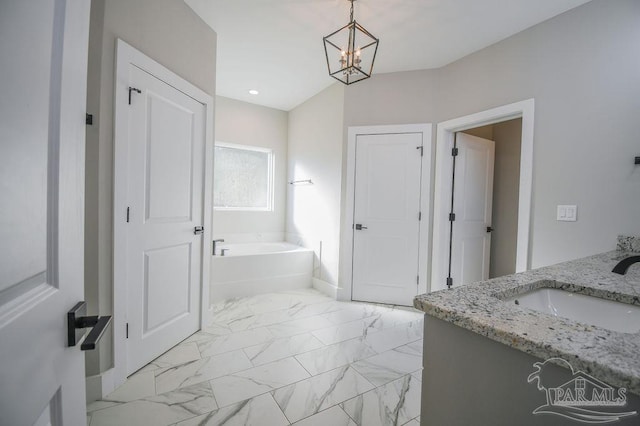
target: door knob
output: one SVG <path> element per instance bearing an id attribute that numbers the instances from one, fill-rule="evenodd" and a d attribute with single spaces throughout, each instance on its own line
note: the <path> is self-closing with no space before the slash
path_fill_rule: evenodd
<path id="1" fill-rule="evenodd" d="M 204 227 L 202 226 L 198 226 L 194 227 L 194 235 L 198 235 L 203 233 L 204 231 Z"/>
<path id="2" fill-rule="evenodd" d="M 91 328 L 91 330 L 83 342 L 81 346 L 82 351 L 95 349 L 96 345 L 103 335 L 106 329 L 111 322 L 112 316 L 86 316 L 86 302 L 82 301 L 76 304 L 67 314 L 67 321 L 68 343 L 69 347 L 75 346 L 84 334 L 84 328 Z"/>
<path id="3" fill-rule="evenodd" d="M 358 230 L 364 230 L 368 229 L 367 227 L 362 225 L 363 224 L 355 224 L 355 229 Z"/>

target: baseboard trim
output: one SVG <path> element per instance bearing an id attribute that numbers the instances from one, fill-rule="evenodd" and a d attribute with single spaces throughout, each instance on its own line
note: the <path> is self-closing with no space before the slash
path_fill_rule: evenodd
<path id="1" fill-rule="evenodd" d="M 102 373 L 97 375 L 86 377 L 86 402 L 87 404 L 101 399 L 115 390 L 114 369 L 112 368 Z"/>
<path id="2" fill-rule="evenodd" d="M 316 278 L 312 278 L 312 287 L 317 290 L 323 293 L 332 298 L 337 299 L 339 287 L 328 282 Z"/>

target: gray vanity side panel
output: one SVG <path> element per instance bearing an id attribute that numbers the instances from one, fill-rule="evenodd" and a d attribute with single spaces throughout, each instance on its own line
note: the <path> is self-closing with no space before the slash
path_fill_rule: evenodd
<path id="1" fill-rule="evenodd" d="M 425 315 L 421 421 L 421 426 L 501 426 L 537 426 L 576 425 L 587 424 L 555 415 L 533 415 L 532 411 L 546 402 L 545 393 L 537 389 L 536 383 L 527 383 L 527 378 L 535 369 L 532 364 L 542 360 L 442 320 Z M 564 383 L 572 379 L 571 373 L 566 369 L 553 365 L 545 372 L 545 377 L 551 378 L 553 383 Z M 623 411 L 640 411 L 640 397 L 627 393 L 628 404 Z M 640 416 L 635 416 L 614 424 L 619 425 L 640 425 Z"/>

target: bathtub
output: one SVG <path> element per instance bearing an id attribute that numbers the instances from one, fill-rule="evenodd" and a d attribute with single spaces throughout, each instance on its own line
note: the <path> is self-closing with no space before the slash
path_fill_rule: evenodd
<path id="1" fill-rule="evenodd" d="M 243 297 L 263 293 L 311 287 L 311 280 L 313 265 L 313 250 L 284 242 L 258 243 L 219 243 L 216 249 L 216 255 L 211 257 L 211 284 L 210 289 L 211 303 L 235 297 Z M 220 249 L 226 249 L 224 257 L 220 255 Z"/>

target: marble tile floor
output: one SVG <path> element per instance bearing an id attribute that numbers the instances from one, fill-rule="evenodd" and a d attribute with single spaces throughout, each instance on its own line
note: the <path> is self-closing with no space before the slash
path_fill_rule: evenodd
<path id="1" fill-rule="evenodd" d="M 272 426 L 286 425 L 307 426 L 354 426 L 419 425 L 421 382 L 423 314 L 410 308 L 365 303 L 336 301 L 312 289 L 306 289 L 228 300 L 214 306 L 213 323 L 185 340 L 131 376 L 122 386 L 106 397 L 87 406 L 87 420 L 89 426 L 168 425 L 184 426 L 243 425 Z"/>

